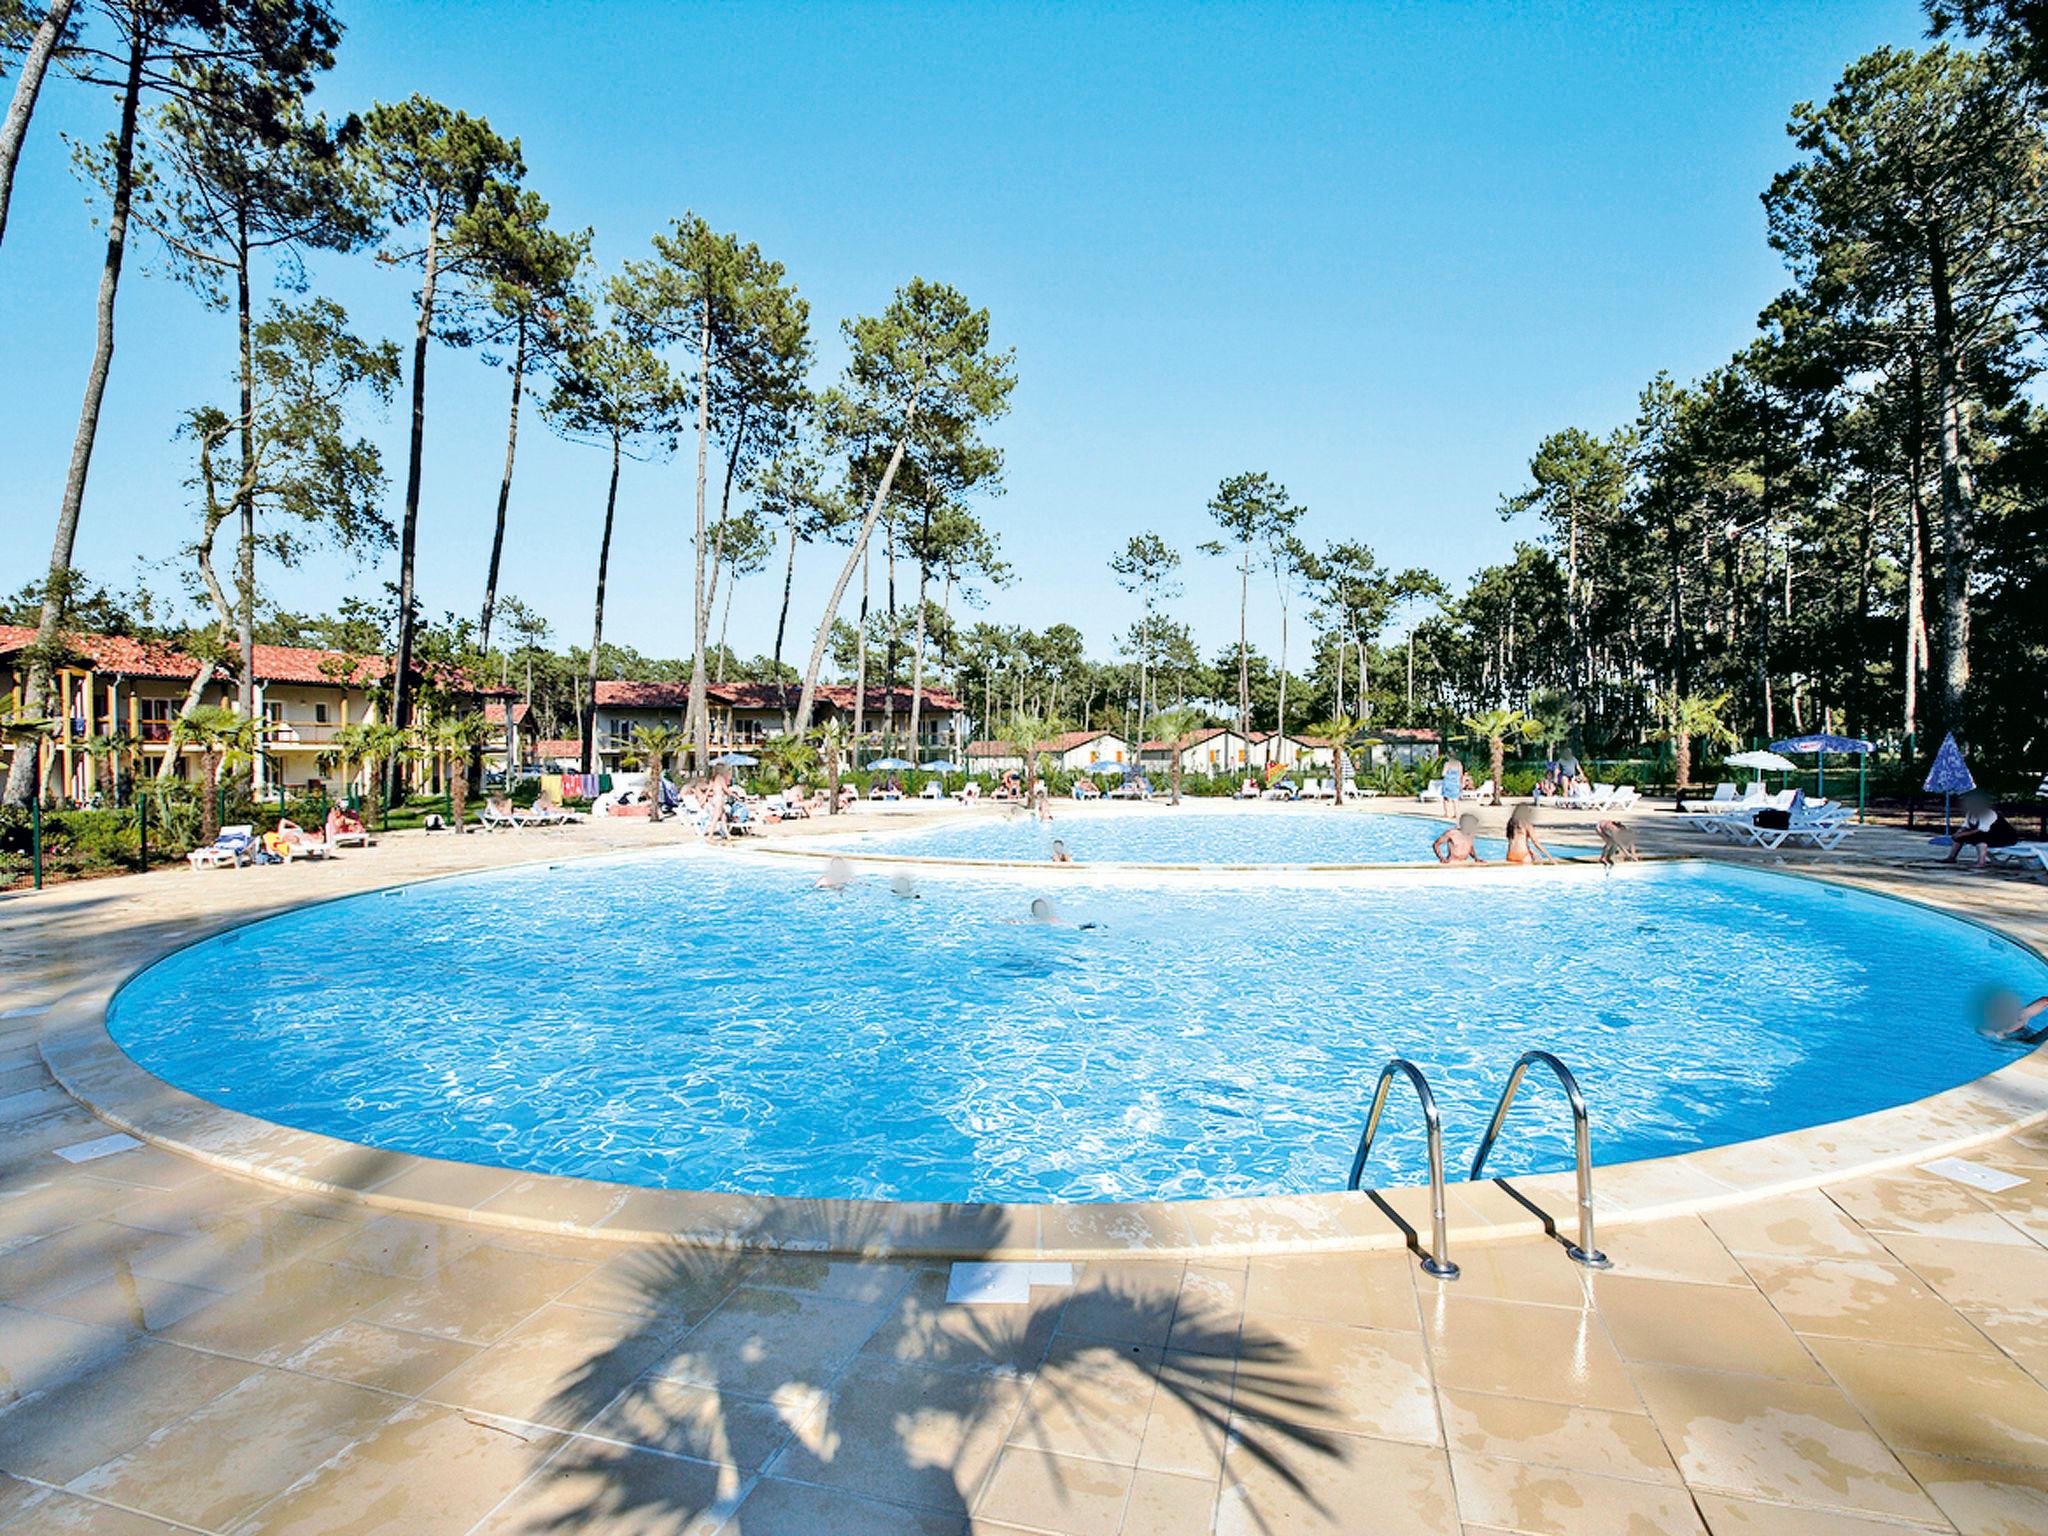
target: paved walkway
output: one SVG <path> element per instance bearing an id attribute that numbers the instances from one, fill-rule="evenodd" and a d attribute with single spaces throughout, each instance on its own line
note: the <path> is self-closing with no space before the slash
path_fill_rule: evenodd
<path id="1" fill-rule="evenodd" d="M 325 893 L 533 855 L 528 837 L 559 836 L 564 853 L 667 839 L 672 830 L 625 824 L 553 834 L 397 838 L 331 867 L 99 881 L 0 904 L 0 1532 L 746 1533 L 750 1536 L 1327 1532 L 1874 1536 L 1908 1530 L 2039 1533 L 2048 1523 L 2048 1129 L 2015 1134 L 1973 1156 L 2023 1182 L 1994 1195 L 1918 1170 L 1611 1233 L 1612 1272 L 1588 1276 L 1545 1239 L 1466 1247 L 1455 1284 L 1432 1282 L 1403 1254 L 1091 1265 L 1013 1305 L 948 1305 L 946 1266 L 615 1246 L 431 1222 L 277 1193 L 149 1147 L 66 1160 L 108 1132 L 48 1079 L 34 1046 L 40 1002 L 194 920 L 294 894 Z M 2034 937 L 2048 937 L 2048 891 L 2036 882 L 1954 875 L 1911 879 Z M 1854 866 L 1872 885 L 1900 886 L 1882 851 Z"/>

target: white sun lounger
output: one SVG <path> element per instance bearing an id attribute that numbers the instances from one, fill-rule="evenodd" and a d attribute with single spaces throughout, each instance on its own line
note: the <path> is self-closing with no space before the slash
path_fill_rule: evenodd
<path id="1" fill-rule="evenodd" d="M 1989 858 L 1999 863 L 2023 867 L 2032 864 L 2048 873 L 2048 842 L 2033 840 L 2024 840 L 2003 848 L 1989 849 Z"/>

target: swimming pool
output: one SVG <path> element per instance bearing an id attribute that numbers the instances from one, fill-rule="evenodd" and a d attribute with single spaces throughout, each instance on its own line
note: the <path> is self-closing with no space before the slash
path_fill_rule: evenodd
<path id="1" fill-rule="evenodd" d="M 931 859 L 1046 862 L 1057 838 L 1077 861 L 1098 863 L 1177 864 L 1359 864 L 1432 862 L 1431 843 L 1449 823 L 1431 818 L 1307 804 L 1235 804 L 1225 801 L 1119 806 L 1083 805 L 1055 801 L 1051 823 L 1040 822 L 1023 806 L 983 806 L 956 820 L 906 830 L 878 827 L 806 840 L 802 847 Z M 1481 856 L 1500 860 L 1506 848 L 1503 841 L 1481 839 Z M 1575 851 L 1561 846 L 1553 850 L 1564 856 Z"/>
<path id="2" fill-rule="evenodd" d="M 685 851 L 493 872 L 354 897 L 265 920 L 181 950 L 133 978 L 109 1009 L 111 1035 L 138 1063 L 191 1093 L 272 1121 L 403 1152 L 652 1186 L 882 1199 L 1060 1201 L 1194 1197 L 1341 1189 L 1374 1074 L 1395 1053 L 1419 1062 L 1437 1088 L 1453 1169 L 1467 1160 L 1507 1069 L 1525 1048 L 1557 1050 L 1588 1089 L 1599 1161 L 1669 1154 L 1820 1123 L 1916 1099 L 1990 1071 L 2020 1053 L 1970 1029 L 1971 996 L 1985 984 L 2048 992 L 2048 965 L 1989 931 L 1912 906 L 1814 882 L 1710 865 L 1569 868 L 1478 879 L 1430 875 L 1206 879 L 1127 876 L 1115 885 L 928 871 L 911 901 L 874 868 L 837 893 L 785 861 Z M 1495 1157 L 1503 1172 L 1569 1166 L 1556 1090 L 1531 1081 L 1529 1111 Z M 1425 1172 L 1418 1118 L 1407 1103 L 1388 1116 L 1372 1179 L 1416 1183 Z M 1061 904 L 1060 926 L 1018 921 L 1038 892 Z"/>

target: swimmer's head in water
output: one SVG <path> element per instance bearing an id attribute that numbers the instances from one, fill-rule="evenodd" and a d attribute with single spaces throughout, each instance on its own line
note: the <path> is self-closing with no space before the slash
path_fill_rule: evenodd
<path id="1" fill-rule="evenodd" d="M 1987 989 L 1975 999 L 1979 1033 L 1994 1038 L 2006 1036 L 2018 1030 L 2021 1024 L 2022 1001 L 2016 994 L 2004 989 Z"/>
<path id="2" fill-rule="evenodd" d="M 1048 924 L 1057 922 L 1059 917 L 1057 909 L 1049 897 L 1039 896 L 1031 901 L 1029 910 L 1033 921 Z"/>
<path id="3" fill-rule="evenodd" d="M 1461 815 L 1458 819 L 1457 826 L 1460 831 L 1468 835 L 1474 835 L 1479 829 L 1479 820 L 1476 814 L 1468 812 Z"/>
<path id="4" fill-rule="evenodd" d="M 912 878 L 907 875 L 900 874 L 892 878 L 890 889 L 895 896 L 910 899 L 920 899 L 920 894 Z"/>
<path id="5" fill-rule="evenodd" d="M 844 859 L 834 856 L 828 862 L 825 872 L 818 881 L 819 888 L 835 890 L 842 889 L 850 882 L 852 871 Z"/>

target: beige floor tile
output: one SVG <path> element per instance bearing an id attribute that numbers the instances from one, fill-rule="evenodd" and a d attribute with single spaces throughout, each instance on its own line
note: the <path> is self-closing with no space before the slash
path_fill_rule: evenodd
<path id="1" fill-rule="evenodd" d="M 1747 1264 L 1759 1287 L 1790 1326 L 1798 1333 L 1911 1344 L 1923 1347 L 1982 1351 L 1990 1347 L 1982 1334 L 1902 1265 L 1889 1261 L 1752 1257 Z"/>
<path id="2" fill-rule="evenodd" d="M 578 1261 L 521 1255 L 481 1246 L 453 1259 L 429 1276 L 401 1283 L 387 1301 L 365 1313 L 366 1320 L 470 1343 L 489 1344 L 590 1273 L 592 1266 Z"/>
<path id="3" fill-rule="evenodd" d="M 275 1365 L 299 1351 L 318 1336 L 388 1299 L 403 1282 L 306 1258 L 265 1272 L 244 1288 L 196 1310 L 163 1330 L 163 1337 L 198 1347 Z"/>
<path id="4" fill-rule="evenodd" d="M 1705 1492 L 1697 1494 L 1697 1505 L 1712 1536 L 1908 1536 L 1928 1528 L 1947 1532 L 1947 1527 L 1908 1526 L 1835 1511 L 1760 1502 Z"/>
<path id="5" fill-rule="evenodd" d="M 237 1529 L 237 1536 L 377 1536 L 402 1530 L 408 1536 L 462 1536 L 558 1447 L 560 1437 L 528 1427 L 491 1425 L 452 1410 L 421 1404 L 406 1407 L 337 1457 L 258 1510 Z"/>
<path id="6" fill-rule="evenodd" d="M 745 1477 L 733 1467 L 660 1455 L 650 1451 L 571 1437 L 560 1452 L 474 1527 L 471 1536 L 647 1536 L 711 1536 L 731 1514 L 747 1486 Z"/>
<path id="7" fill-rule="evenodd" d="M 419 1393 L 426 1400 L 566 1430 L 576 1430 L 611 1403 L 621 1391 L 661 1358 L 682 1324 L 664 1318 L 646 1323 L 619 1315 L 549 1303 Z"/>
<path id="8" fill-rule="evenodd" d="M 101 1280 L 42 1305 L 49 1311 L 104 1327 L 140 1333 L 155 1333 L 220 1298 L 220 1292 L 134 1274 L 124 1267 Z"/>
<path id="9" fill-rule="evenodd" d="M 259 1369 L 254 1364 L 136 1338 L 88 1371 L 18 1404 L 0 1420 L 0 1470 L 61 1484 L 141 1443 L 159 1429 L 243 1381 Z"/>
<path id="10" fill-rule="evenodd" d="M 694 1325 L 721 1303 L 760 1261 L 761 1256 L 732 1250 L 632 1247 L 600 1264 L 560 1297 L 570 1304 L 642 1317 L 661 1315 Z"/>
<path id="11" fill-rule="evenodd" d="M 1947 1459 L 1907 1452 L 1901 1459 L 1957 1529 L 1973 1536 L 2037 1536 L 2048 1529 L 2048 1471 Z"/>
<path id="12" fill-rule="evenodd" d="M 900 1263 L 841 1259 L 810 1255 L 770 1253 L 758 1256 L 747 1273 L 746 1282 L 751 1286 L 806 1291 L 840 1300 L 870 1303 L 891 1303 L 904 1293 L 917 1271 L 917 1266 Z"/>
<path id="13" fill-rule="evenodd" d="M 1823 1364 L 1880 1434 L 1897 1450 L 2048 1468 L 2048 1389 L 2004 1356 L 1918 1350 L 1862 1342 L 1816 1339 L 1811 1344 Z"/>
<path id="14" fill-rule="evenodd" d="M 1489 1457 L 1501 1457 L 1620 1478 L 1676 1484 L 1682 1480 L 1652 1421 L 1645 1414 L 1617 1412 L 1445 1389 L 1439 1395 L 1446 1435 L 1452 1452 Z"/>
<path id="15" fill-rule="evenodd" d="M 384 1215 L 341 1234 L 320 1253 L 326 1261 L 367 1269 L 384 1275 L 418 1278 L 434 1273 L 482 1242 L 480 1229 L 450 1225 L 397 1215 Z"/>
<path id="16" fill-rule="evenodd" d="M 98 1219 L 84 1221 L 0 1255 L 0 1298 L 36 1306 L 118 1273 L 132 1272 L 138 1254 L 179 1239 Z"/>
<path id="17" fill-rule="evenodd" d="M 1705 1528 L 1696 1515 L 1690 1494 L 1682 1487 L 1621 1479 L 1588 1472 L 1491 1457 L 1453 1454 L 1451 1464 L 1460 1516 L 1467 1522 L 1545 1536 L 1593 1536 L 1597 1533 L 1638 1530 L 1664 1536 L 1704 1536 Z"/>
<path id="18" fill-rule="evenodd" d="M 96 1364 L 128 1346 L 128 1337 L 123 1333 L 70 1319 L 0 1303 L 0 1410 L 31 1394 L 53 1391 L 94 1368 Z"/>
<path id="19" fill-rule="evenodd" d="M 1601 1274 L 1593 1281 L 1598 1310 L 1623 1358 L 1632 1361 L 1746 1372 L 1814 1382 L 1825 1381 L 1824 1374 L 1770 1303 L 1754 1289 L 1702 1285 Z"/>
<path id="20" fill-rule="evenodd" d="M 1338 1431 L 1384 1439 L 1440 1445 L 1441 1435 L 1429 1363 L 1420 1336 L 1406 1332 L 1345 1327 L 1277 1316 L 1260 1322 L 1271 1346 L 1249 1359 L 1256 1343 L 1247 1327 L 1246 1356 L 1241 1356 L 1232 1403 L 1235 1418 Z"/>
<path id="21" fill-rule="evenodd" d="M 1746 1286 L 1748 1282 L 1742 1268 L 1713 1229 L 1698 1216 L 1686 1216 L 1618 1227 L 1599 1241 L 1613 1264 L 1614 1275 L 1715 1285 Z"/>
<path id="22" fill-rule="evenodd" d="M 1178 1262 L 1097 1261 L 1080 1268 L 1058 1325 L 1059 1332 L 1162 1348 L 1170 1337 L 1185 1265 Z"/>
<path id="23" fill-rule="evenodd" d="M 1416 1331 L 1420 1325 L 1410 1259 L 1405 1253 L 1391 1251 L 1251 1258 L 1244 1279 L 1243 1310 L 1245 1317 L 1292 1317 L 1351 1326 Z"/>
<path id="24" fill-rule="evenodd" d="M 1192 1533 L 1206 1533 L 1211 1531 L 1219 1490 L 1216 1480 L 1141 1470 L 1134 1475 L 1120 1536 L 1188 1536 Z"/>
<path id="25" fill-rule="evenodd" d="M 285 1368 L 405 1396 L 414 1396 L 474 1355 L 479 1347 L 351 1320 L 319 1336 L 280 1363 Z"/>
<path id="26" fill-rule="evenodd" d="M 1985 1242 L 2025 1243 L 2029 1239 L 1983 1203 L 1966 1186 L 1934 1175 L 1913 1173 L 1881 1176 L 1827 1186 L 1824 1193 L 1871 1234 L 1912 1233 Z"/>
<path id="27" fill-rule="evenodd" d="M 1956 1307 L 2013 1321 L 2048 1321 L 2048 1248 L 1958 1240 L 1909 1234 L 1888 1235 L 1887 1244 L 1899 1258 L 1911 1266 L 1941 1297 Z"/>
<path id="28" fill-rule="evenodd" d="M 875 1502 L 838 1489 L 791 1483 L 769 1478 L 754 1487 L 729 1530 L 740 1536 L 865 1536 L 956 1536 L 961 1529 L 962 1511 L 940 1513 Z"/>
<path id="29" fill-rule="evenodd" d="M 399 1404 L 389 1397 L 352 1386 L 263 1369 L 131 1449 L 72 1480 L 71 1490 L 211 1530 L 229 1526 L 390 1417 Z"/>
<path id="30" fill-rule="evenodd" d="M 1694 1486 L 1762 1499 L 1922 1521 L 1934 1518 L 1934 1508 L 1849 1400 L 1833 1387 L 1758 1376 L 1660 1366 L 1640 1366 L 1633 1373 L 1651 1413 L 1686 1480 Z"/>
<path id="31" fill-rule="evenodd" d="M 1024 1524 L 1063 1536 L 1117 1536 L 1135 1474 L 1132 1468 L 1013 1446 L 1004 1451 L 973 1509 L 979 1517 Z"/>
<path id="32" fill-rule="evenodd" d="M 1161 1356 L 1157 1387 L 1149 1404 L 1138 1455 L 1139 1467 L 1213 1480 L 1220 1472 L 1228 1427 L 1235 1372 L 1233 1362 L 1216 1356 L 1169 1351 Z"/>
<path id="33" fill-rule="evenodd" d="M 1460 1296 L 1579 1308 L 1589 1304 L 1583 1269 L 1568 1257 L 1562 1245 L 1545 1238 L 1529 1238 L 1506 1242 L 1466 1245 L 1456 1255 L 1461 1271 L 1456 1290 Z M 1418 1273 L 1411 1257 L 1401 1255 L 1407 1275 Z"/>
<path id="34" fill-rule="evenodd" d="M 1357 1536 L 1366 1518 L 1373 1536 L 1444 1536 L 1459 1529 L 1449 1464 L 1442 1451 L 1418 1445 L 1332 1435 L 1319 1442 L 1263 1446 L 1235 1441 L 1226 1459 L 1217 1508 L 1216 1536 Z"/>
<path id="35" fill-rule="evenodd" d="M 10 1499 L 5 1488 L 0 1486 L 0 1526 L 12 1536 L 173 1536 L 179 1528 L 155 1519 L 95 1502 L 59 1490 L 17 1483 L 18 1496 Z"/>
<path id="36" fill-rule="evenodd" d="M 766 1469 L 775 1478 L 825 1485 L 865 1498 L 940 1512 L 962 1512 L 1000 1454 L 1028 1389 L 1022 1379 L 979 1373 L 946 1372 L 903 1366 L 871 1357 L 855 1361 L 826 1400 L 797 1425 L 795 1435 Z"/>
<path id="37" fill-rule="evenodd" d="M 1735 1255 L 1770 1255 L 1799 1258 L 1886 1258 L 1886 1251 L 1820 1191 L 1808 1191 L 1749 1202 L 1705 1213 L 1703 1220 Z"/>
<path id="38" fill-rule="evenodd" d="M 1248 1265 L 1241 1261 L 1233 1264 L 1189 1263 L 1184 1271 L 1167 1348 L 1176 1350 L 1226 1356 L 1235 1354 L 1248 1280 Z"/>
<path id="39" fill-rule="evenodd" d="M 1424 1299 L 1423 1313 L 1430 1356 L 1438 1386 L 1622 1411 L 1638 1411 L 1641 1407 L 1622 1361 L 1594 1312 L 1478 1299 L 1467 1300 L 1440 1293 Z"/>
<path id="40" fill-rule="evenodd" d="M 839 1301 L 813 1294 L 742 1287 L 653 1367 L 653 1375 L 763 1398 L 789 1386 L 825 1387 L 873 1335 L 885 1314 L 878 1305 Z"/>
<path id="41" fill-rule="evenodd" d="M 633 1383 L 585 1428 L 585 1433 L 676 1455 L 733 1465 L 748 1473 L 759 1470 L 787 1442 L 796 1426 L 814 1421 L 813 1412 L 824 1401 L 821 1391 L 792 1386 L 767 1399 L 751 1398 L 652 1376 Z"/>
<path id="42" fill-rule="evenodd" d="M 920 1273 L 865 1346 L 865 1351 L 908 1363 L 969 1370 L 1030 1371 L 1042 1360 L 1066 1302 L 1064 1293 L 1039 1289 L 1029 1303 L 974 1306 L 948 1304 L 946 1272 Z"/>
<path id="43" fill-rule="evenodd" d="M 1011 1441 L 1031 1448 L 1126 1464 L 1135 1464 L 1158 1380 L 1162 1353 L 1144 1347 L 1059 1336 L 1042 1364 L 1010 1432 Z"/>

